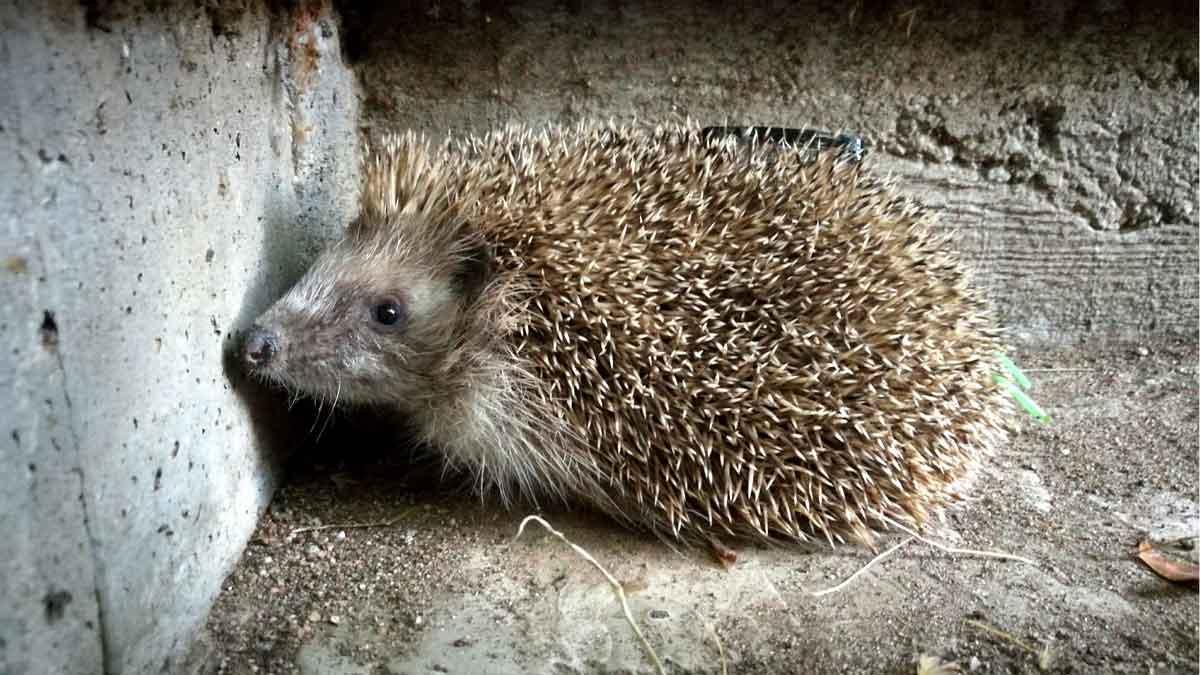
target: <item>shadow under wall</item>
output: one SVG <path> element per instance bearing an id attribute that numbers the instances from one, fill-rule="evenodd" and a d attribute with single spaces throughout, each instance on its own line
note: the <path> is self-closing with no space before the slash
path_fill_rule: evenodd
<path id="1" fill-rule="evenodd" d="M 607 0 L 599 3 L 580 0 L 477 0 L 406 0 L 388 3 L 336 0 L 332 2 L 343 23 L 343 58 L 351 67 L 387 52 L 407 51 L 408 36 L 443 33 L 445 50 L 416 50 L 410 55 L 452 66 L 470 57 L 452 35 L 465 31 L 475 32 L 480 40 L 472 51 L 499 51 L 505 31 L 551 17 L 594 24 L 588 29 L 595 34 L 611 32 L 655 14 L 705 16 L 725 25 L 762 32 L 765 43 L 803 36 L 799 29 L 853 27 L 868 50 L 873 37 L 894 33 L 898 27 L 910 31 L 918 20 L 958 24 L 958 30 L 950 33 L 970 49 L 979 34 L 993 31 L 997 21 L 1020 21 L 1027 35 L 1048 40 L 1095 30 L 1125 31 L 1135 27 L 1164 26 L 1195 33 L 1200 25 L 1195 3 L 1178 0 L 1065 0 L 1045 2 L 1034 0 L 976 0 L 915 3 L 911 0 L 778 0 L 763 2 L 712 0 L 656 2 L 652 0 Z"/>

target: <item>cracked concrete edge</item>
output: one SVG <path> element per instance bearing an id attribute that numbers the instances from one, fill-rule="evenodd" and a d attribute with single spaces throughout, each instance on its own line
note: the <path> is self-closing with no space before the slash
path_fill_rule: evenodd
<path id="1" fill-rule="evenodd" d="M 78 444 L 71 430 L 67 391 L 53 342 L 54 333 L 32 321 L 24 332 L 5 325 L 3 346 L 8 357 L 0 366 L 0 379 L 18 384 L 11 401 L 6 395 L 2 406 L 13 417 L 0 452 L 0 504 L 0 536 L 5 541 L 6 553 L 0 565 L 0 671 L 7 673 L 57 672 L 93 672 L 103 660 L 103 644 L 94 551 L 88 531 Z M 7 282 L 1 300 L 13 315 L 32 315 L 47 298 L 28 283 L 29 295 L 13 294 Z M 44 342 L 47 346 L 28 349 L 30 343 Z"/>
<path id="2" fill-rule="evenodd" d="M 0 536 L 13 547 L 0 563 L 0 673 L 175 672 L 271 493 L 278 457 L 272 442 L 289 433 L 287 417 L 240 379 L 227 358 L 237 333 L 298 274 L 326 235 L 343 223 L 355 199 L 357 106 L 354 77 L 342 64 L 336 23 L 323 5 L 274 12 L 254 2 L 221 11 L 178 2 L 151 10 L 122 2 L 91 11 L 79 5 L 21 9 L 12 1 L 0 4 L 0 85 L 13 94 L 0 102 L 0 216 L 7 225 L 0 236 L 1 379 L 16 385 L 0 395 L 8 419 L 0 452 Z"/>

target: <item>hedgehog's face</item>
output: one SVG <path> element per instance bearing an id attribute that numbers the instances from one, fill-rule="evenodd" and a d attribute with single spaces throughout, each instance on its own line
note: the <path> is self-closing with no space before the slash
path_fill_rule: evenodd
<path id="1" fill-rule="evenodd" d="M 454 345 L 464 323 L 463 317 L 486 270 L 486 257 L 416 249 L 396 241 L 380 241 L 352 228 L 347 237 L 324 252 L 303 278 L 258 319 L 243 344 L 242 357 L 248 369 L 257 376 L 283 385 L 292 392 L 330 401 L 357 403 L 386 403 L 406 408 L 435 393 L 442 384 L 436 376 L 438 366 Z"/>

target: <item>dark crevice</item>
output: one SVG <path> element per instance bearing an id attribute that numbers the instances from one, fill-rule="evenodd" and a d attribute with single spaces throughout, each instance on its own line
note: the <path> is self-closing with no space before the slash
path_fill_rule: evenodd
<path id="1" fill-rule="evenodd" d="M 43 598 L 46 622 L 51 625 L 58 622 L 64 615 L 66 606 L 71 602 L 73 598 L 70 592 L 63 590 L 49 591 Z"/>
<path id="2" fill-rule="evenodd" d="M 80 4 L 84 12 L 84 18 L 85 24 L 89 29 L 98 30 L 102 32 L 108 33 L 112 32 L 111 24 L 113 20 L 112 11 L 113 0 L 82 0 Z"/>
<path id="3" fill-rule="evenodd" d="M 1038 129 L 1038 144 L 1044 151 L 1055 154 L 1060 154 L 1059 140 L 1061 123 L 1066 113 L 1066 107 L 1056 102 L 1038 106 L 1032 115 L 1032 121 Z"/>
<path id="4" fill-rule="evenodd" d="M 248 2 L 232 2 L 217 0 L 210 0 L 205 5 L 204 10 L 209 20 L 212 37 L 217 38 L 225 36 L 234 37 L 240 35 L 238 25 L 248 9 Z"/>
<path id="5" fill-rule="evenodd" d="M 44 310 L 43 319 L 39 330 L 42 347 L 49 351 L 56 350 L 58 343 L 58 329 L 55 317 L 54 312 L 50 310 Z"/>
<path id="6" fill-rule="evenodd" d="M 432 28 L 459 29 L 473 25 L 491 29 L 501 29 L 518 25 L 518 20 L 511 9 L 518 4 L 504 0 L 481 0 L 477 3 L 437 0 L 407 0 L 391 3 L 356 2 L 352 0 L 333 0 L 334 9 L 341 22 L 341 42 L 344 61 L 351 67 L 369 59 L 376 51 L 394 48 L 394 33 L 397 27 L 420 30 Z M 583 9 L 584 4 L 573 0 L 560 0 L 559 5 L 564 11 L 573 16 Z"/>
<path id="7" fill-rule="evenodd" d="M 106 618 L 105 601 L 101 590 L 102 580 L 101 569 L 102 565 L 99 553 L 100 544 L 93 531 L 86 495 L 86 479 L 82 467 L 77 466 L 74 470 L 79 479 L 80 503 L 83 514 L 83 522 L 89 545 L 89 552 L 92 560 L 94 601 L 97 609 L 98 636 L 101 655 L 102 674 L 107 675 L 114 672 L 109 646 L 111 638 Z M 79 451 L 79 440 L 72 423 L 69 427 L 77 455 Z M 67 396 L 64 381 L 64 399 Z M 70 411 L 69 397 L 67 406 Z"/>

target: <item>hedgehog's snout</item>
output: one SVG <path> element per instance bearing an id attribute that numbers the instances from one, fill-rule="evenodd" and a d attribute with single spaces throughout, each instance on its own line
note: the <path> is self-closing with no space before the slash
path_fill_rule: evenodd
<path id="1" fill-rule="evenodd" d="M 250 330 L 242 347 L 242 359 L 247 368 L 252 371 L 265 369 L 270 366 L 280 350 L 280 340 L 276 333 L 255 324 Z"/>

